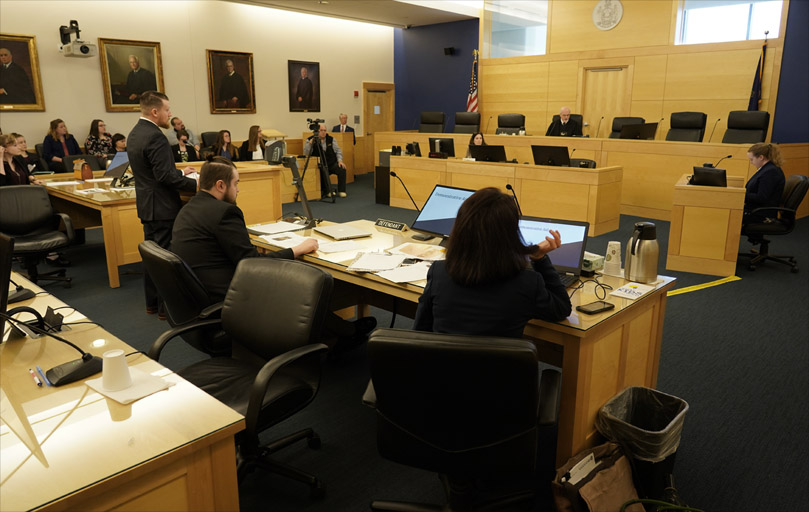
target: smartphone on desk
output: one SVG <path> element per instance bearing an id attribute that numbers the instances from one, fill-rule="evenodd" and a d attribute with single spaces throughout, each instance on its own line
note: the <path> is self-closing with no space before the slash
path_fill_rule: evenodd
<path id="1" fill-rule="evenodd" d="M 576 310 L 582 312 L 586 314 L 594 314 L 610 310 L 614 308 L 614 304 L 604 301 L 595 301 L 588 304 L 576 306 Z"/>

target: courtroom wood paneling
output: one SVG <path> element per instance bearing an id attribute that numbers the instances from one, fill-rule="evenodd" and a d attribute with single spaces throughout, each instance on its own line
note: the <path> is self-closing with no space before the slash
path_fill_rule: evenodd
<path id="1" fill-rule="evenodd" d="M 667 55 L 655 55 L 653 56 L 639 56 L 634 59 L 635 71 L 633 78 L 633 101 L 652 100 L 658 100 L 665 95 L 666 79 Z"/>

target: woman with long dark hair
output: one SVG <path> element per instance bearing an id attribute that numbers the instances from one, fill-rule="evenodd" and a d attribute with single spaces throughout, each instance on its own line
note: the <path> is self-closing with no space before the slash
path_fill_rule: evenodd
<path id="1" fill-rule="evenodd" d="M 227 130 L 219 130 L 216 141 L 214 145 L 214 156 L 221 156 L 232 161 L 239 161 L 239 153 L 236 147 L 231 143 L 231 133 Z"/>
<path id="2" fill-rule="evenodd" d="M 89 154 L 98 157 L 106 158 L 110 154 L 114 152 L 111 136 L 106 130 L 106 125 L 103 120 L 96 119 L 92 121 L 89 134 L 85 142 L 85 151 Z"/>
<path id="3" fill-rule="evenodd" d="M 557 322 L 572 313 L 570 300 L 547 254 L 561 245 L 560 234 L 555 230 L 539 245 L 526 246 L 519 232 L 519 213 L 513 198 L 492 187 L 479 190 L 464 201 L 459 210 L 448 242 L 446 260 L 433 263 L 428 273 L 427 284 L 419 302 L 414 327 L 417 330 L 456 334 L 521 337 L 526 323 L 533 318 Z"/>
<path id="4" fill-rule="evenodd" d="M 69 133 L 63 120 L 61 119 L 55 119 L 50 122 L 49 131 L 43 141 L 43 157 L 47 163 L 51 171 L 57 173 L 71 172 L 73 169 L 66 169 L 63 163 L 63 158 L 70 155 L 77 155 L 82 153 L 74 137 Z"/>
<path id="5" fill-rule="evenodd" d="M 244 141 L 239 150 L 239 157 L 241 161 L 255 161 L 264 159 L 264 140 L 262 136 L 261 128 L 257 125 L 250 126 L 248 139 Z"/>

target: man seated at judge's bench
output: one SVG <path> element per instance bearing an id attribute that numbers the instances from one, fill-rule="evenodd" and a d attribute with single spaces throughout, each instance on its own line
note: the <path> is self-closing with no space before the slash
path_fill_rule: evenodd
<path id="1" fill-rule="evenodd" d="M 569 107 L 563 107 L 560 109 L 559 120 L 554 120 L 549 126 L 545 136 L 582 137 L 582 128 L 576 120 L 570 118 L 571 113 Z"/>
<path id="2" fill-rule="evenodd" d="M 347 121 L 348 117 L 347 114 L 341 113 L 339 117 L 340 124 L 334 126 L 331 133 L 343 133 L 348 132 L 355 133 L 355 130 L 351 127 L 347 125 Z M 356 136 L 354 133 L 353 138 L 353 143 L 356 144 Z"/>
<path id="3" fill-rule="evenodd" d="M 319 129 L 316 149 L 314 149 L 314 155 L 324 159 L 328 170 L 328 174 L 336 174 L 338 178 L 338 192 L 340 197 L 347 197 L 346 190 L 346 167 L 343 161 L 341 148 L 334 138 L 328 135 L 326 125 L 321 123 Z M 323 198 L 331 196 L 331 186 L 328 176 L 321 176 L 321 194 Z M 311 136 L 305 141 L 304 152 L 307 156 L 313 152 L 314 136 Z"/>

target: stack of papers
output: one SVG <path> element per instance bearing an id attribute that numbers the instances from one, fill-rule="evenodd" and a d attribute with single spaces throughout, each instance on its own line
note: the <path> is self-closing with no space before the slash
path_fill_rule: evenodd
<path id="1" fill-rule="evenodd" d="M 403 254 L 410 258 L 413 258 L 426 261 L 435 261 L 444 260 L 446 256 L 446 249 L 437 245 L 433 245 L 407 242 L 388 251 L 395 254 Z"/>
<path id="2" fill-rule="evenodd" d="M 282 221 L 277 222 L 247 227 L 249 232 L 256 235 L 269 235 L 291 231 L 300 230 L 306 227 L 303 225 Z"/>
<path id="3" fill-rule="evenodd" d="M 415 282 L 425 280 L 431 263 L 427 262 L 420 262 L 413 265 L 404 265 L 394 269 L 380 272 L 375 275 L 396 283 Z"/>
<path id="4" fill-rule="evenodd" d="M 45 182 L 46 186 L 52 187 L 57 186 L 78 185 L 84 183 L 81 181 L 74 180 L 68 181 L 50 181 L 50 180 Z"/>
<path id="5" fill-rule="evenodd" d="M 300 244 L 313 237 L 305 237 L 292 232 L 284 232 L 282 233 L 267 235 L 262 235 L 260 238 L 275 246 L 283 248 L 291 248 Z"/>
<path id="6" fill-rule="evenodd" d="M 363 272 L 379 272 L 387 270 L 392 270 L 400 266 L 406 257 L 405 255 L 401 255 L 380 253 L 363 253 L 346 269 L 350 271 Z"/>

